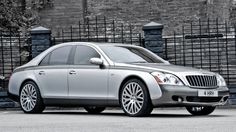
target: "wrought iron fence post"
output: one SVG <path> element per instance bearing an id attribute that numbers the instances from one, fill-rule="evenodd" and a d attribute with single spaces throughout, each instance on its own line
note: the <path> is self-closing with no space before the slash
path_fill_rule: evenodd
<path id="1" fill-rule="evenodd" d="M 70 30 L 70 37 L 72 43 L 73 40 L 73 27 L 71 25 Z"/>
<path id="2" fill-rule="evenodd" d="M 124 43 L 124 27 L 122 22 L 121 29 L 121 42 Z"/>
<path id="3" fill-rule="evenodd" d="M 165 46 L 165 58 L 164 59 L 168 60 L 168 46 L 167 48 L 168 44 L 167 46 L 168 42 L 167 44 L 167 38 L 164 38 Z"/>
<path id="4" fill-rule="evenodd" d="M 191 53 L 192 63 L 192 67 L 194 67 L 194 45 L 192 37 L 191 40 Z M 193 37 L 193 25 L 191 21 L 190 26 L 191 37 L 192 35 Z"/>
<path id="5" fill-rule="evenodd" d="M 13 37 L 12 32 L 12 27 L 10 27 L 9 29 L 9 33 L 10 37 L 9 35 L 10 43 L 10 56 L 11 60 L 10 58 L 11 67 L 11 71 L 13 71 L 13 55 L 12 51 L 13 53 L 12 46 L 12 35 Z"/>
<path id="6" fill-rule="evenodd" d="M 228 46 L 228 25 L 226 20 L 225 23 L 225 39 L 226 37 L 225 45 L 225 49 L 226 61 L 226 65 L 227 79 L 227 84 L 229 84 L 229 78 L 230 80 L 229 75 L 229 59 Z"/>
<path id="7" fill-rule="evenodd" d="M 97 15 L 95 21 L 95 26 L 96 36 L 96 40 L 98 43 L 98 24 Z"/>
<path id="8" fill-rule="evenodd" d="M 115 21 L 113 19 L 112 24 L 113 36 L 113 42 L 115 43 L 116 42 L 115 29 Z"/>
<path id="9" fill-rule="evenodd" d="M 87 18 L 87 40 L 89 43 L 90 39 L 90 24 L 89 26 L 90 22 L 89 18 Z M 85 30 L 86 30 L 86 29 L 85 28 Z"/>
<path id="10" fill-rule="evenodd" d="M 132 26 L 133 25 L 129 24 L 129 28 L 130 32 L 129 30 L 130 35 L 129 33 L 130 41 L 131 46 L 132 44 L 132 38 L 133 40 L 132 35 Z"/>
<path id="11" fill-rule="evenodd" d="M 183 64 L 185 67 L 186 63 L 186 58 L 185 51 L 186 53 L 185 44 L 185 31 L 184 33 L 185 30 L 183 25 L 182 27 L 182 34 L 183 32 L 182 37 L 183 47 L 182 51 L 183 49 L 182 53 L 183 51 Z"/>
<path id="12" fill-rule="evenodd" d="M 174 39 L 173 37 L 174 41 L 174 60 L 175 60 L 174 64 L 177 64 L 177 50 L 176 37 L 176 32 L 174 30 Z"/>
<path id="13" fill-rule="evenodd" d="M 234 44 L 235 54 L 235 58 L 236 56 L 236 25 L 234 25 Z"/>
<path id="14" fill-rule="evenodd" d="M 5 62 L 4 58 L 5 60 L 4 55 L 4 49 L 3 40 L 2 31 L 0 31 L 0 37 L 1 51 L 1 57 L 2 61 L 1 72 L 2 76 L 5 76 Z M 2 80 L 2 88 L 5 88 L 5 82 L 6 81 Z"/>
<path id="15" fill-rule="evenodd" d="M 106 17 L 104 15 L 104 33 L 105 37 L 105 41 L 106 43 L 108 39 L 107 36 L 107 30 Z"/>
<path id="16" fill-rule="evenodd" d="M 202 46 L 202 39 L 203 38 L 199 37 L 200 51 L 200 59 L 201 69 L 203 66 L 203 54 L 202 49 L 203 51 Z M 199 35 L 202 36 L 202 26 L 201 19 L 199 19 Z"/>

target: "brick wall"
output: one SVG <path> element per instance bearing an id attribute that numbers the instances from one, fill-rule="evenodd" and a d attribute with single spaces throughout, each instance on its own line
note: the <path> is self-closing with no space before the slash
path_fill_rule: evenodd
<path id="1" fill-rule="evenodd" d="M 181 26 L 183 22 L 187 22 L 191 20 L 203 19 L 208 17 L 213 18 L 218 18 L 223 21 L 224 20 L 234 20 L 229 18 L 231 16 L 235 13 L 230 13 L 232 0 L 87 0 L 87 9 L 88 11 L 86 15 L 90 18 L 94 18 L 96 16 L 105 16 L 110 19 L 118 20 L 124 22 L 138 23 L 138 25 L 143 25 L 151 21 L 153 21 L 164 24 L 164 35 L 172 34 L 173 29 L 177 32 L 181 30 Z M 60 0 L 54 0 L 53 7 L 44 9 L 39 12 L 40 16 L 40 25 L 55 29 L 72 25 L 77 25 L 78 21 L 83 19 L 83 13 L 82 0 L 66 0 L 68 1 Z M 142 26 L 141 28 L 137 30 L 141 30 Z"/>
<path id="2" fill-rule="evenodd" d="M 181 30 L 181 26 L 184 21 L 187 22 L 191 20 L 196 20 L 200 18 L 203 19 L 208 17 L 213 18 L 217 17 L 221 20 L 229 20 L 229 9 L 228 7 L 231 0 L 175 0 L 88 0 L 88 8 L 89 16 L 91 17 L 95 16 L 104 15 L 112 19 L 116 19 L 126 21 L 138 22 L 143 24 L 148 22 L 153 21 L 164 24 L 165 29 L 164 30 L 164 34 L 170 34 L 173 30 L 177 31 L 177 32 Z"/>
<path id="3" fill-rule="evenodd" d="M 40 24 L 39 25 L 52 29 L 54 31 L 56 31 L 64 27 L 68 27 L 72 25 L 77 25 L 79 20 L 82 18 L 82 4 L 81 6 L 82 0 L 54 0 L 53 2 L 53 6 L 49 8 L 45 8 L 39 11 L 40 20 Z"/>
<path id="4" fill-rule="evenodd" d="M 232 4 L 233 3 L 231 6 L 230 11 L 230 21 L 232 25 L 235 25 L 236 23 L 236 0 L 232 0 Z"/>

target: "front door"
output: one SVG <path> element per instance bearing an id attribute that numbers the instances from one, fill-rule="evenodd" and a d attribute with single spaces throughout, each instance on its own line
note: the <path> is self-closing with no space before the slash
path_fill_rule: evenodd
<path id="1" fill-rule="evenodd" d="M 70 98 L 75 99 L 105 101 L 106 101 L 108 92 L 108 69 L 100 68 L 100 66 L 99 65 L 95 65 L 90 63 L 89 60 L 94 57 L 99 58 L 101 57 L 99 53 L 93 48 L 88 46 L 82 45 L 76 47 L 76 48 L 73 65 L 69 68 L 68 74 L 69 88 L 69 94 Z"/>

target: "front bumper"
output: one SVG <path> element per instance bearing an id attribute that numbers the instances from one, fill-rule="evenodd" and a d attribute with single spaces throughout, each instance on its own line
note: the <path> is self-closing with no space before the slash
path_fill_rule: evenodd
<path id="1" fill-rule="evenodd" d="M 214 106 L 223 105 L 226 103 L 229 96 L 229 91 L 227 87 L 219 87 L 215 89 L 208 89 L 196 88 L 192 88 L 185 86 L 181 86 L 165 85 L 161 85 L 160 87 L 162 92 L 162 95 L 159 99 L 153 100 L 152 101 L 154 107 L 164 107 L 189 106 Z M 199 97 L 198 95 L 198 91 L 200 90 L 213 90 L 218 91 L 218 96 L 216 97 Z"/>

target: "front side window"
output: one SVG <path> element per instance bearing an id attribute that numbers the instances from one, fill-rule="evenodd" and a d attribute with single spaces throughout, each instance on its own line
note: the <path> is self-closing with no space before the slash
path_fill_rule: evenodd
<path id="1" fill-rule="evenodd" d="M 77 65 L 90 65 L 92 64 L 88 61 L 92 58 L 100 58 L 100 56 L 98 52 L 94 49 L 88 46 L 80 45 L 81 46 L 77 46 L 76 49 L 74 59 L 74 64 Z"/>
<path id="2" fill-rule="evenodd" d="M 64 46 L 66 47 L 61 47 L 54 50 L 45 57 L 44 58 L 41 62 L 40 65 L 66 65 L 68 61 L 69 55 L 71 50 L 71 46 Z"/>

